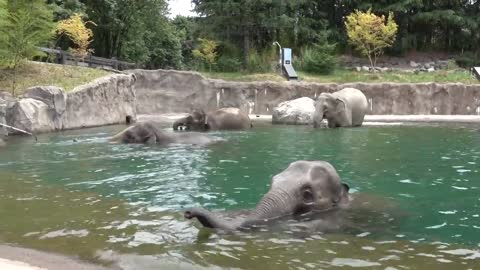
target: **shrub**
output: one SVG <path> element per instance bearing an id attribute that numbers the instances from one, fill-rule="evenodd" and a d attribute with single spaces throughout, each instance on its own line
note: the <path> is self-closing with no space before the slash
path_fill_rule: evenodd
<path id="1" fill-rule="evenodd" d="M 221 55 L 223 56 L 220 56 L 217 62 L 215 70 L 219 72 L 236 72 L 242 69 L 242 64 L 239 58 L 237 57 L 230 56 L 226 55 Z"/>
<path id="2" fill-rule="evenodd" d="M 467 52 L 459 56 L 455 59 L 456 64 L 461 67 L 464 68 L 471 68 L 475 66 L 480 66 L 480 57 L 474 53 L 471 52 Z"/>
<path id="3" fill-rule="evenodd" d="M 334 54 L 335 46 L 330 44 L 325 43 L 325 44 L 311 46 L 304 49 L 301 57 L 298 62 L 297 67 L 298 69 L 309 73 L 316 74 L 328 74 L 332 73 L 335 68 L 336 63 Z"/>
<path id="4" fill-rule="evenodd" d="M 268 49 L 259 54 L 256 50 L 254 50 L 250 51 L 248 58 L 247 69 L 248 72 L 253 73 L 259 73 L 270 72 L 274 70 L 274 64 L 278 61 L 278 57 L 275 53 L 275 50 L 269 49 Z"/>
<path id="5" fill-rule="evenodd" d="M 217 60 L 218 52 L 217 54 L 217 49 L 218 45 L 216 41 L 207 39 L 203 39 L 199 38 L 198 40 L 200 43 L 198 47 L 192 51 L 193 57 L 198 60 L 208 65 L 209 71 L 211 71 L 213 65 L 215 65 Z"/>

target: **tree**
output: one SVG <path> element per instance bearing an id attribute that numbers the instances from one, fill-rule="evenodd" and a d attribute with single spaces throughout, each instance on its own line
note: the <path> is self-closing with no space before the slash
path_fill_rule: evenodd
<path id="1" fill-rule="evenodd" d="M 225 42 L 237 44 L 242 50 L 242 56 L 244 68 L 247 67 L 250 52 L 256 52 L 261 51 L 267 47 L 271 47 L 273 41 L 279 41 L 284 44 L 295 43 L 295 37 L 299 36 L 300 26 L 309 25 L 306 23 L 298 24 L 303 16 L 297 10 L 298 6 L 307 0 L 298 1 L 296 0 L 284 0 L 280 1 L 264 0 L 193 0 L 195 7 L 195 11 L 201 15 L 201 22 L 207 33 L 204 35 L 209 38 L 213 38 L 211 33 L 215 33 L 214 38 Z M 282 42 L 283 38 L 287 42 Z"/>
<path id="2" fill-rule="evenodd" d="M 85 4 L 83 4 L 81 0 L 47 0 L 47 3 L 49 6 L 53 11 L 54 16 L 54 20 L 57 21 L 64 20 L 69 18 L 75 14 L 80 14 L 84 19 L 85 15 L 85 11 L 86 7 Z"/>
<path id="3" fill-rule="evenodd" d="M 95 38 L 92 44 L 96 55 L 103 57 L 110 58 L 115 57 L 139 63 L 143 63 L 150 68 L 163 68 L 167 67 L 178 68 L 182 66 L 180 38 L 166 15 L 168 14 L 168 5 L 166 0 L 85 0 L 86 10 L 89 19 L 95 22 L 97 25 L 93 30 Z"/>
<path id="4" fill-rule="evenodd" d="M 377 59 L 383 52 L 385 48 L 392 46 L 395 40 L 398 26 L 393 19 L 393 13 L 390 12 L 387 20 L 384 15 L 378 16 L 372 13 L 370 9 L 365 12 L 357 10 L 347 17 L 345 24 L 349 41 L 361 54 L 368 57 L 372 68 L 376 66 Z"/>
<path id="5" fill-rule="evenodd" d="M 199 39 L 200 44 L 198 49 L 193 50 L 193 56 L 198 59 L 199 59 L 209 65 L 209 71 L 211 71 L 211 68 L 213 64 L 215 64 L 217 56 L 217 52 L 216 52 L 218 45 L 214 40 L 204 39 Z"/>
<path id="6" fill-rule="evenodd" d="M 79 56 L 84 57 L 93 52 L 93 49 L 88 48 L 91 42 L 92 42 L 93 34 L 92 30 L 87 28 L 85 24 L 88 23 L 95 25 L 94 23 L 89 21 L 85 23 L 84 22 L 79 14 L 74 14 L 68 19 L 63 20 L 57 23 L 56 32 L 59 36 L 65 34 L 75 44 L 76 48 L 71 48 L 71 51 L 75 54 Z"/>
<path id="7" fill-rule="evenodd" d="M 6 66 L 14 71 L 12 89 L 12 93 L 15 94 L 16 80 L 17 71 L 20 64 L 25 60 L 31 59 L 36 56 L 40 56 L 44 54 L 37 47 L 46 43 L 51 39 L 54 27 L 52 13 L 48 8 L 44 0 L 8 0 L 6 9 L 7 17 L 0 29 L 1 42 L 0 46 L 2 54 L 0 58 Z"/>

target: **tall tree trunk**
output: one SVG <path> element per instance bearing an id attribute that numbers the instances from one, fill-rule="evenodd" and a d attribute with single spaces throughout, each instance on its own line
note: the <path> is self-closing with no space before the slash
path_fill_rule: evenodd
<path id="1" fill-rule="evenodd" d="M 243 26 L 243 61 L 244 69 L 247 69 L 248 63 L 249 54 L 250 48 L 250 38 L 248 28 L 249 27 Z"/>

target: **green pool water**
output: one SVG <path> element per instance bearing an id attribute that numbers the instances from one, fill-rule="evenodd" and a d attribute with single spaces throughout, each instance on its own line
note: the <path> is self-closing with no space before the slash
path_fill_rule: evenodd
<path id="1" fill-rule="evenodd" d="M 65 254 L 98 263 L 115 265 L 125 269 L 341 269 L 353 267 L 376 269 L 480 269 L 480 132 L 477 126 L 372 126 L 352 129 L 314 130 L 309 127 L 275 126 L 265 125 L 243 132 L 218 132 L 212 134 L 228 141 L 202 148 L 182 145 L 163 147 L 106 144 L 106 138 L 125 127 L 118 126 L 81 130 L 39 136 L 38 143 L 27 137 L 10 138 L 7 148 L 0 148 L 0 242 Z M 254 207 L 269 187 L 271 178 L 296 160 L 327 160 L 336 167 L 343 181 L 351 186 L 354 197 L 363 195 L 385 218 L 373 215 L 361 231 L 338 231 L 327 234 L 313 230 L 278 229 L 265 232 L 221 234 L 202 228 L 198 223 L 183 218 L 182 209 L 193 206 L 201 206 L 214 210 L 233 212 Z"/>

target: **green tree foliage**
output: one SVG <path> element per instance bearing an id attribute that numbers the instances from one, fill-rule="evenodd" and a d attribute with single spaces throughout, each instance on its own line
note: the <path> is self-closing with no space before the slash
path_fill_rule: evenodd
<path id="1" fill-rule="evenodd" d="M 345 28 L 345 17 L 357 10 L 365 11 L 369 9 L 375 14 L 387 16 L 392 11 L 395 15 L 395 20 L 398 25 L 397 37 L 391 48 L 387 49 L 388 53 L 402 54 L 411 50 L 435 50 L 456 52 L 471 51 L 480 57 L 480 0 L 367 0 L 363 1 L 351 0 L 284 0 L 280 1 L 262 0 L 255 1 L 249 0 L 193 0 L 196 11 L 201 15 L 197 22 L 205 30 L 197 34 L 204 37 L 214 38 L 221 43 L 227 42 L 241 48 L 243 53 L 242 60 L 246 66 L 251 51 L 261 51 L 270 46 L 273 41 L 279 41 L 283 46 L 294 48 L 294 52 L 317 43 L 325 26 L 329 29 L 330 34 L 329 39 L 337 44 L 339 49 L 349 50 L 348 38 Z"/>
<path id="2" fill-rule="evenodd" d="M 89 19 L 95 22 L 98 26 L 94 28 L 94 38 L 93 45 L 96 55 L 109 58 L 114 57 L 120 58 L 136 62 L 145 63 L 147 67 L 165 67 L 180 68 L 182 64 L 181 53 L 181 40 L 175 31 L 175 29 L 166 16 L 168 12 L 168 6 L 166 0 L 85 0 L 86 10 Z"/>
<path id="3" fill-rule="evenodd" d="M 204 39 L 199 39 L 199 44 L 198 48 L 194 49 L 192 53 L 193 53 L 193 57 L 208 65 L 210 72 L 212 69 L 212 64 L 213 66 L 216 62 L 218 54 L 216 50 L 217 50 L 218 44 L 214 40 Z"/>
<path id="4" fill-rule="evenodd" d="M 345 24 L 349 41 L 362 55 L 367 56 L 373 69 L 376 65 L 377 58 L 383 53 L 385 48 L 392 46 L 395 40 L 398 26 L 393 19 L 393 13 L 389 12 L 388 19 L 383 16 L 378 16 L 372 13 L 370 9 L 365 12 L 357 10 L 353 13 L 347 16 Z"/>
<path id="5" fill-rule="evenodd" d="M 49 8 L 53 10 L 54 18 L 55 21 L 58 21 L 67 19 L 71 17 L 75 14 L 79 14 L 83 17 L 85 17 L 85 11 L 86 7 L 84 3 L 81 2 L 83 1 L 77 0 L 47 0 L 47 2 L 49 6 Z"/>
<path id="6" fill-rule="evenodd" d="M 1 38 L 0 51 L 0 56 L 1 62 L 9 68 L 14 69 L 14 75 L 12 89 L 13 95 L 15 90 L 15 83 L 16 73 L 19 66 L 24 60 L 32 59 L 33 57 L 43 55 L 36 47 L 46 44 L 52 38 L 54 26 L 52 13 L 44 0 L 8 0 L 5 11 L 7 13 L 3 23 L 1 24 L 0 33 Z"/>
<path id="7" fill-rule="evenodd" d="M 309 73 L 316 74 L 320 74 L 324 75 L 332 73 L 334 71 L 336 62 L 335 59 L 335 45 L 326 43 L 321 44 L 315 44 L 311 46 L 307 47 L 303 50 L 301 58 L 296 62 L 298 62 L 297 67 L 301 70 Z"/>
<path id="8" fill-rule="evenodd" d="M 279 41 L 289 46 L 294 45 L 301 39 L 306 40 L 311 39 L 315 34 L 313 27 L 315 21 L 308 17 L 304 17 L 298 10 L 300 8 L 307 8 L 303 6 L 309 1 L 286 0 L 282 1 L 260 0 L 255 1 L 249 0 L 193 0 L 195 7 L 195 11 L 201 15 L 201 20 L 200 22 L 209 33 L 215 33 L 215 38 L 220 40 L 237 44 L 242 48 L 242 58 L 245 68 L 249 61 L 249 52 L 263 51 L 266 47 L 271 47 L 273 41 Z"/>

